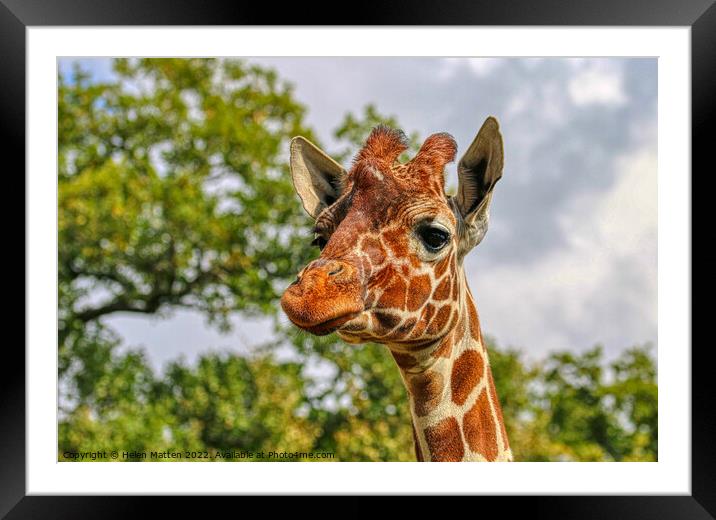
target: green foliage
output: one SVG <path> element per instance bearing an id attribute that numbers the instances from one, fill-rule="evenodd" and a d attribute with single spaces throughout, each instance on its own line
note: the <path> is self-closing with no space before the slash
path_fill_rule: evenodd
<path id="1" fill-rule="evenodd" d="M 60 77 L 58 106 L 59 128 L 59 232 L 60 340 L 87 323 L 114 312 L 154 313 L 173 305 L 194 308 L 226 327 L 230 311 L 275 313 L 276 283 L 295 275 L 295 267 L 308 256 L 307 225 L 290 185 L 285 155 L 288 139 L 297 134 L 312 135 L 301 123 L 305 109 L 293 99 L 291 88 L 278 80 L 274 72 L 230 60 L 184 59 L 115 60 L 116 83 L 93 84 L 78 70 L 70 80 Z M 103 296 L 90 302 L 89 292 Z"/>
<path id="2" fill-rule="evenodd" d="M 657 392 L 656 371 L 650 344 L 626 350 L 612 363 L 606 363 L 600 346 L 579 355 L 569 352 L 552 353 L 544 362 L 531 365 L 521 360 L 517 352 L 502 353 L 493 347 L 491 351 L 491 363 L 494 369 L 497 389 L 503 404 L 506 422 L 516 460 L 626 461 L 633 460 L 652 461 L 657 459 Z M 507 355 L 509 363 L 504 362 Z"/>
<path id="3" fill-rule="evenodd" d="M 404 386 L 389 352 L 380 345 L 347 345 L 333 335 L 318 338 L 277 323 L 275 340 L 246 357 L 207 353 L 194 366 L 177 359 L 161 375 L 152 371 L 141 351 L 127 349 L 102 318 L 117 312 L 160 314 L 180 306 L 195 309 L 222 328 L 233 313 L 275 315 L 278 295 L 288 279 L 319 252 L 309 246 L 310 224 L 294 194 L 287 166 L 287 142 L 297 133 L 316 139 L 303 123 L 305 109 L 273 71 L 234 60 L 185 59 L 115 60 L 116 81 L 94 84 L 79 70 L 59 81 L 59 361 L 60 391 L 59 455 L 67 451 L 204 451 L 214 454 L 226 450 L 332 452 L 337 460 L 414 460 L 410 415 Z M 540 363 L 527 362 L 517 350 L 502 350 L 490 341 L 490 359 L 516 460 L 657 460 L 657 391 L 655 362 L 649 346 L 635 347 L 608 364 L 599 348 L 582 354 L 556 353 Z M 340 146 L 335 156 L 344 163 L 377 123 L 399 126 L 395 118 L 381 116 L 373 105 L 358 117 L 349 113 L 334 134 Z M 291 362 L 277 361 L 276 349 L 291 349 Z M 418 149 L 418 134 L 410 135 L 411 151 Z M 315 376 L 317 365 L 329 378 Z"/>
<path id="4" fill-rule="evenodd" d="M 315 337 L 302 333 L 297 334 L 285 331 L 306 365 L 320 362 L 331 367 L 334 376 L 309 393 L 310 420 L 321 427 L 321 435 L 316 439 L 315 450 L 334 452 L 338 460 L 357 461 L 385 460 L 400 461 L 414 460 L 410 413 L 405 389 L 394 361 L 385 347 L 373 344 L 359 345 L 347 345 L 333 335 L 326 337 Z"/>
<path id="5" fill-rule="evenodd" d="M 307 419 L 296 415 L 297 407 L 302 400 L 304 382 L 300 376 L 301 367 L 293 363 L 276 363 L 267 357 L 248 359 L 233 356 L 209 355 L 202 358 L 196 367 L 188 367 L 179 362 L 172 364 L 163 378 L 156 378 L 149 372 L 141 355 L 133 352 L 123 355 L 111 355 L 103 373 L 95 383 L 96 398 L 71 410 L 60 423 L 60 453 L 118 449 L 124 451 L 150 452 L 155 451 L 207 451 L 213 456 L 219 451 L 306 451 L 312 448 L 319 427 Z M 221 460 L 235 460 L 233 454 Z"/>

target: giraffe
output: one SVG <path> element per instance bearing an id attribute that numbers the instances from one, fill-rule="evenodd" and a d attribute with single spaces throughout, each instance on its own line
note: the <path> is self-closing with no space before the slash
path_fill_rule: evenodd
<path id="1" fill-rule="evenodd" d="M 493 188 L 503 173 L 503 143 L 496 118 L 488 117 L 458 164 L 459 187 L 456 196 L 445 195 L 445 165 L 455 160 L 458 145 L 449 133 L 429 135 L 411 161 L 401 163 L 398 158 L 408 148 L 404 132 L 383 126 L 374 128 L 347 171 L 307 139 L 295 136 L 290 145 L 290 164 L 293 183 L 306 212 L 315 220 L 315 243 L 321 250 L 320 257 L 307 265 L 283 294 L 281 304 L 286 315 L 298 327 L 318 336 L 336 332 L 346 343 L 377 342 L 387 346 L 398 367 L 409 397 L 417 461 L 511 461 L 512 457 L 474 301 L 463 270 L 464 257 L 486 234 Z"/>

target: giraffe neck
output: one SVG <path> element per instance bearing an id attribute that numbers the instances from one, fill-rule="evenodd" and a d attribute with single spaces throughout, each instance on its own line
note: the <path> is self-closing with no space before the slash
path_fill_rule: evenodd
<path id="1" fill-rule="evenodd" d="M 418 357 L 420 363 L 407 366 L 401 363 L 400 354 L 394 354 L 408 391 L 411 411 L 417 460 L 434 461 L 510 461 L 512 457 L 505 429 L 500 405 L 495 390 L 494 383 L 474 303 L 461 273 L 462 288 L 458 311 L 460 316 L 454 328 L 443 337 L 420 350 L 426 355 Z"/>

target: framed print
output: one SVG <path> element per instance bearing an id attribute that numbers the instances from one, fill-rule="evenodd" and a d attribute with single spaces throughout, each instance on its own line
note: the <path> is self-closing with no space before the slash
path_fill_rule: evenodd
<path id="1" fill-rule="evenodd" d="M 635 3 L 510 5 L 418 2 L 408 10 L 363 6 L 352 26 L 258 5 L 240 13 L 223 3 L 126 2 L 121 5 L 72 1 L 30 3 L 2 0 L 0 30 L 7 81 L 2 95 L 3 147 L 26 174 L 26 351 L 10 348 L 4 400 L 2 513 L 11 518 L 72 515 L 71 508 L 127 514 L 134 499 L 115 495 L 419 495 L 513 495 L 557 516 L 711 518 L 716 510 L 711 389 L 705 342 L 692 341 L 691 279 L 693 170 L 705 168 L 706 136 L 712 129 L 716 8 L 707 1 L 642 6 Z"/>

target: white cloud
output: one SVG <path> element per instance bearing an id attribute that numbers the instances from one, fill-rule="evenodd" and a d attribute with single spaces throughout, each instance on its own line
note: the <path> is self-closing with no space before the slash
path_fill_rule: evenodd
<path id="1" fill-rule="evenodd" d="M 611 60 L 590 60 L 586 62 L 577 62 L 576 66 L 581 69 L 568 83 L 568 92 L 573 103 L 578 106 L 593 104 L 616 105 L 621 105 L 628 101 L 624 90 L 622 73 L 621 69 L 617 68 Z M 586 63 L 586 67 L 582 66 Z"/>
<path id="2" fill-rule="evenodd" d="M 495 72 L 498 67 L 504 62 L 504 59 L 496 58 L 468 58 L 467 63 L 476 76 L 480 77 L 484 77 Z"/>
<path id="3" fill-rule="evenodd" d="M 597 343 L 604 344 L 608 354 L 614 354 L 633 344 L 656 340 L 657 300 L 657 160 L 655 146 L 644 146 L 616 160 L 617 180 L 609 191 L 599 195 L 591 194 L 575 199 L 559 221 L 568 239 L 567 245 L 539 259 L 529 267 L 498 267 L 475 274 L 474 266 L 467 268 L 478 304 L 485 331 L 497 337 L 503 345 L 523 347 L 529 355 L 539 357 L 548 351 L 556 349 L 586 349 Z"/>

